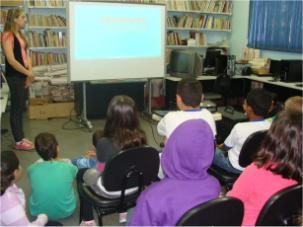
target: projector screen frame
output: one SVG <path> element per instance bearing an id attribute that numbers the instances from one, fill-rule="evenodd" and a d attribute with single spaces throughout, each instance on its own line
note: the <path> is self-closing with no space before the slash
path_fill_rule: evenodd
<path id="1" fill-rule="evenodd" d="M 166 71 L 166 66 L 165 62 L 166 56 L 166 41 L 167 35 L 166 33 L 167 23 L 166 19 L 167 15 L 167 8 L 165 4 L 157 3 L 148 3 L 126 2 L 100 1 L 88 0 L 89 1 L 84 0 L 80 1 L 76 0 L 70 0 L 67 4 L 67 42 L 68 40 L 67 47 L 67 59 L 68 65 L 67 63 L 68 78 L 69 82 L 83 82 L 98 81 L 107 83 L 112 82 L 119 82 L 123 81 L 128 82 L 140 80 L 145 79 L 160 79 L 165 77 Z M 161 46 L 161 56 L 162 62 L 161 66 L 162 70 L 161 75 L 156 75 L 128 77 L 122 77 L 124 78 L 113 76 L 109 77 L 106 75 L 101 75 L 96 78 L 91 79 L 88 77 L 83 77 L 80 79 L 74 79 L 72 75 L 71 64 L 71 50 L 72 46 L 70 36 L 71 38 L 70 21 L 70 4 L 76 3 L 100 3 L 102 4 L 107 3 L 112 4 L 135 5 L 158 6 L 163 7 L 161 14 L 163 17 L 164 24 L 160 27 L 163 31 L 159 32 L 162 34 L 161 39 L 162 39 Z"/>

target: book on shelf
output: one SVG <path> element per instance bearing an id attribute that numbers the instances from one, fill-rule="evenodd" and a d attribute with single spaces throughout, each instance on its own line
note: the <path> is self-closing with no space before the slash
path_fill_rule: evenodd
<path id="1" fill-rule="evenodd" d="M 65 7 L 66 5 L 66 1 L 64 0 L 30 0 L 29 2 L 29 6 L 34 7 Z"/>
<path id="2" fill-rule="evenodd" d="M 168 10 L 187 11 L 199 11 L 204 12 L 223 13 L 231 13 L 232 11 L 232 4 L 231 0 L 194 0 L 190 1 L 186 0 L 169 0 L 166 2 Z"/>
<path id="3" fill-rule="evenodd" d="M 3 24 L 5 23 L 7 14 L 7 10 L 5 10 L 1 9 L 0 12 L 0 23 Z"/>
<path id="4" fill-rule="evenodd" d="M 184 15 L 180 16 L 172 16 L 168 17 L 167 22 L 168 20 L 168 27 L 183 28 L 189 28 L 214 29 L 219 30 L 226 29 L 230 29 L 230 19 L 228 19 L 216 16 L 208 15 L 202 15 L 198 17 L 194 17 L 190 15 Z"/>
<path id="5" fill-rule="evenodd" d="M 66 20 L 64 17 L 57 15 L 48 15 L 48 16 L 36 14 L 30 14 L 29 17 L 29 25 L 32 26 L 39 26 L 60 27 L 65 27 L 66 25 Z"/>
<path id="6" fill-rule="evenodd" d="M 53 65 L 64 64 L 67 62 L 67 58 L 65 53 L 57 53 L 41 52 L 31 51 L 31 55 L 32 63 L 33 66 L 46 65 Z"/>
<path id="7" fill-rule="evenodd" d="M 43 33 L 31 31 L 29 33 L 29 41 L 30 47 L 65 47 L 66 45 L 66 37 L 65 32 L 59 31 L 58 32 L 56 31 L 45 30 Z"/>

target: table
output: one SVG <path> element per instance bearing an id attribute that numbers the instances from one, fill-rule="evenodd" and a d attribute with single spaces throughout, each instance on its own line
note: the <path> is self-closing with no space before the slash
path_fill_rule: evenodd
<path id="1" fill-rule="evenodd" d="M 303 89 L 302 82 L 290 82 L 274 81 L 274 77 L 269 77 L 257 76 L 253 74 L 248 76 L 236 75 L 232 77 L 232 86 L 231 91 L 237 96 L 246 97 L 247 94 L 250 88 L 250 82 L 255 81 L 263 83 L 265 89 L 278 94 L 280 101 L 284 102 L 288 98 L 295 95 L 302 95 Z M 176 108 L 175 100 L 176 92 L 177 82 L 181 80 L 181 78 L 171 76 L 167 74 L 165 78 L 166 90 L 166 109 L 172 109 Z M 213 92 L 213 84 L 217 77 L 215 76 L 202 75 L 196 77 L 198 81 L 203 81 L 203 93 Z"/>

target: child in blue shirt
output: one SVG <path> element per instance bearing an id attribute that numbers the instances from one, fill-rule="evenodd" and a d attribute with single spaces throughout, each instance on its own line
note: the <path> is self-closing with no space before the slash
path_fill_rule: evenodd
<path id="1" fill-rule="evenodd" d="M 98 140 L 102 138 L 104 133 L 103 132 L 102 130 L 98 130 L 93 133 L 92 138 L 93 150 L 86 151 L 85 154 L 77 157 L 72 160 L 72 164 L 73 164 L 79 168 L 77 169 L 88 168 L 92 168 L 96 167 L 97 162 L 96 153 L 96 149 L 98 142 Z"/>

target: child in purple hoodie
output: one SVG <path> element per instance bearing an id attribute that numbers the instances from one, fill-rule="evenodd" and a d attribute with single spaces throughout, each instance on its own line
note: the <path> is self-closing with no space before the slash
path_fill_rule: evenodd
<path id="1" fill-rule="evenodd" d="M 177 127 L 169 138 L 164 148 L 161 163 L 165 176 L 163 180 L 148 187 L 140 196 L 129 223 L 129 225 L 144 226 L 166 226 L 164 225 L 174 226 L 185 212 L 197 205 L 218 197 L 220 192 L 220 185 L 216 178 L 206 173 L 213 160 L 214 154 L 214 139 L 212 131 L 207 123 L 203 120 L 198 120 L 190 120 L 183 123 Z"/>

